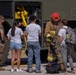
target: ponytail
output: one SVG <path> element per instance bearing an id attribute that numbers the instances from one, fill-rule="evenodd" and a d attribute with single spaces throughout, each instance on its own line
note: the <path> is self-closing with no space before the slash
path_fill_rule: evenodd
<path id="1" fill-rule="evenodd" d="M 15 27 L 14 24 L 11 30 L 11 35 L 14 36 L 15 36 Z"/>
<path id="2" fill-rule="evenodd" d="M 11 35 L 14 36 L 15 36 L 15 26 L 19 25 L 18 24 L 18 22 L 16 21 L 14 21 L 11 31 Z"/>

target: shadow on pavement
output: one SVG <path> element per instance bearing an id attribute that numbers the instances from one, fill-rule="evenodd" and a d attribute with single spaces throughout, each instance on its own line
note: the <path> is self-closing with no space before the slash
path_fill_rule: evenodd
<path id="1" fill-rule="evenodd" d="M 21 58 L 21 65 L 23 65 L 27 64 L 27 62 L 28 58 Z M 7 60 L 2 66 L 12 65 L 11 64 L 11 59 L 7 59 Z M 48 62 L 49 61 L 45 60 L 43 61 L 42 59 L 41 64 L 44 64 Z M 33 64 L 35 64 L 35 60 L 33 60 Z M 16 64 L 15 63 L 15 65 L 16 65 Z"/>

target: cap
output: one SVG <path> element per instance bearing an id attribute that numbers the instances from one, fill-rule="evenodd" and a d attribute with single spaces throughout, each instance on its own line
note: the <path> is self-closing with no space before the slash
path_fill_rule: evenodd
<path id="1" fill-rule="evenodd" d="M 53 12 L 55 13 L 51 14 L 51 18 L 53 18 L 53 20 L 57 21 L 58 19 L 59 21 L 60 17 L 58 13 L 57 12 Z"/>

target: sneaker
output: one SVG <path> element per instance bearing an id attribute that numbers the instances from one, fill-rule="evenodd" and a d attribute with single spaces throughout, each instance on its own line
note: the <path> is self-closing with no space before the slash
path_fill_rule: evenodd
<path id="1" fill-rule="evenodd" d="M 36 70 L 36 73 L 42 73 L 42 71 L 40 70 Z"/>
<path id="2" fill-rule="evenodd" d="M 23 70 L 21 69 L 16 69 L 17 72 L 23 72 Z"/>
<path id="3" fill-rule="evenodd" d="M 33 72 L 32 68 L 29 68 L 28 72 L 31 73 Z"/>
<path id="4" fill-rule="evenodd" d="M 17 72 L 19 72 L 19 69 L 16 69 Z"/>
<path id="5" fill-rule="evenodd" d="M 11 72 L 14 72 L 14 69 L 11 69 Z"/>
<path id="6" fill-rule="evenodd" d="M 21 69 L 18 70 L 21 72 L 23 72 L 23 70 Z"/>

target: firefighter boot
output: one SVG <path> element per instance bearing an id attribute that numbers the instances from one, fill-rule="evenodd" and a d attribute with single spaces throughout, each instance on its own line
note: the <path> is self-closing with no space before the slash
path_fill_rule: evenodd
<path id="1" fill-rule="evenodd" d="M 61 68 L 61 71 L 64 72 L 65 72 L 64 64 L 60 64 Z"/>

